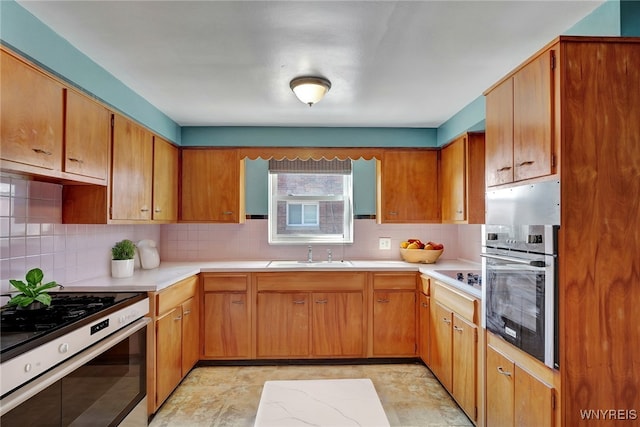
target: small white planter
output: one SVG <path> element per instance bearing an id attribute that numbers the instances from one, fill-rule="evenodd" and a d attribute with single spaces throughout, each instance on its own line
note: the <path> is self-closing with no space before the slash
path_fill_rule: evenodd
<path id="1" fill-rule="evenodd" d="M 134 259 L 127 260 L 111 260 L 111 269 L 112 277 L 116 278 L 120 278 L 131 277 L 134 272 Z"/>

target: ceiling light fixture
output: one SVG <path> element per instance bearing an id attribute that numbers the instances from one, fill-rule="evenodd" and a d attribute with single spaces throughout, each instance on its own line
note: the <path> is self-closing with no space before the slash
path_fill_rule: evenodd
<path id="1" fill-rule="evenodd" d="M 331 82 L 325 78 L 319 77 L 297 77 L 290 81 L 290 87 L 298 99 L 304 103 L 308 104 L 310 107 L 321 100 L 329 90 L 331 87 Z"/>

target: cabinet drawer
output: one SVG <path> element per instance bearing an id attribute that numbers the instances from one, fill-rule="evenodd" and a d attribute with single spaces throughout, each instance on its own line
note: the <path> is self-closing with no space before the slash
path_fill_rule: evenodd
<path id="1" fill-rule="evenodd" d="M 196 294 L 198 280 L 198 276 L 192 276 L 179 282 L 160 292 L 157 296 L 157 311 L 156 315 L 160 315 L 172 309 L 186 300 L 192 297 Z"/>
<path id="2" fill-rule="evenodd" d="M 478 300 L 465 294 L 438 281 L 434 281 L 434 285 L 431 290 L 435 299 L 440 303 L 446 306 L 461 317 L 473 323 L 477 324 L 479 323 Z"/>
<path id="3" fill-rule="evenodd" d="M 397 289 L 410 290 L 415 290 L 417 285 L 416 277 L 415 273 L 406 274 L 390 273 L 374 273 L 373 280 L 373 285 L 374 289 L 378 289 L 393 290 Z"/>
<path id="4" fill-rule="evenodd" d="M 229 291 L 247 291 L 248 287 L 248 275 L 244 274 L 224 275 L 209 275 L 205 274 L 203 277 L 203 290 L 206 292 Z"/>
<path id="5" fill-rule="evenodd" d="M 256 279 L 257 291 L 317 291 L 321 292 L 330 291 L 353 291 L 364 290 L 366 279 L 366 273 L 360 272 L 287 272 L 285 273 L 267 273 L 257 275 Z"/>

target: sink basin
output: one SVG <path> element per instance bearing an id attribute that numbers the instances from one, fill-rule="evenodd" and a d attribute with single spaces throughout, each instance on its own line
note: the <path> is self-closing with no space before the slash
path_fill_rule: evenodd
<path id="1" fill-rule="evenodd" d="M 314 261 L 310 262 L 306 261 L 286 260 L 274 260 L 267 263 L 267 268 L 338 268 L 351 267 L 354 265 L 349 261 Z"/>

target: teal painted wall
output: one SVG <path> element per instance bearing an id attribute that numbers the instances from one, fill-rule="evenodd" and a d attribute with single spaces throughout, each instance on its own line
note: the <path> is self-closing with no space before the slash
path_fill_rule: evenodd
<path id="1" fill-rule="evenodd" d="M 438 146 L 442 146 L 460 134 L 467 131 L 475 131 L 484 130 L 485 126 L 485 118 L 486 114 L 485 99 L 484 95 L 481 95 L 470 103 L 444 123 L 437 129 L 437 142 Z"/>
<path id="2" fill-rule="evenodd" d="M 37 63 L 44 68 L 146 126 L 158 134 L 175 143 L 180 143 L 180 127 L 166 115 L 133 91 L 45 25 L 13 0 L 0 0 L 0 39 L 3 44 L 17 51 Z"/>
<path id="3" fill-rule="evenodd" d="M 365 128 L 329 127 L 183 127 L 181 140 L 183 146 L 295 146 L 318 147 L 437 147 L 437 130 L 433 128 Z"/>
<path id="4" fill-rule="evenodd" d="M 609 0 L 603 4 L 564 33 L 566 35 L 599 36 L 620 36 L 620 24 L 621 20 L 620 11 L 620 0 Z"/>
<path id="5" fill-rule="evenodd" d="M 622 0 L 620 3 L 621 29 L 621 36 L 632 36 L 636 37 L 640 36 L 640 0 Z"/>

